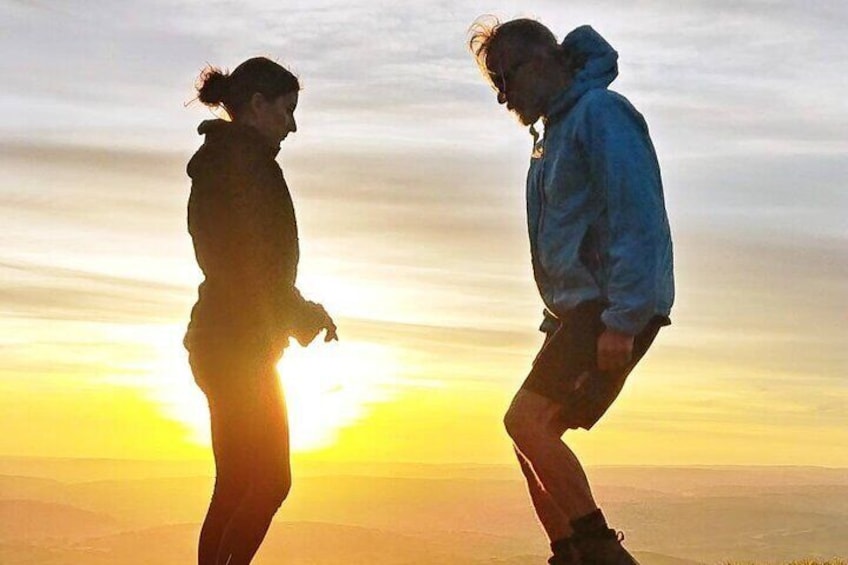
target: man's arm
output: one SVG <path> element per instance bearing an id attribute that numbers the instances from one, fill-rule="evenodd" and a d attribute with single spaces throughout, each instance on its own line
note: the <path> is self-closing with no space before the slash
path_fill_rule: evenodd
<path id="1" fill-rule="evenodd" d="M 592 177 L 606 204 L 609 229 L 609 247 L 606 251 L 609 262 L 609 276 L 607 294 L 610 305 L 601 317 L 607 329 L 598 340 L 599 369 L 610 370 L 626 365 L 632 353 L 633 337 L 640 332 L 654 315 L 657 298 L 658 247 L 661 241 L 661 231 L 666 223 L 659 167 L 644 119 L 626 100 L 612 92 L 604 92 L 592 100 L 586 114 L 585 139 Z"/>

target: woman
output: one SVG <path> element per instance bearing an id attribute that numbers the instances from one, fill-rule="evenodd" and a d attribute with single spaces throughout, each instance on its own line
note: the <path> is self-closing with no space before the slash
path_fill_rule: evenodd
<path id="1" fill-rule="evenodd" d="M 231 120 L 206 120 L 197 128 L 206 140 L 187 165 L 192 184 L 188 208 L 188 224 L 198 263 L 204 274 L 185 339 L 194 378 L 208 399 L 217 481 L 200 536 L 198 556 L 199 565 L 248 565 L 259 547 L 275 513 L 288 494 L 291 483 L 287 415 L 275 365 L 291 335 L 306 347 L 322 330 L 326 330 L 325 341 L 337 339 L 335 324 L 321 305 L 304 300 L 295 286 L 299 254 L 297 229 L 291 197 L 276 158 L 281 141 L 296 130 L 294 115 L 300 89 L 298 79 L 289 71 L 265 57 L 244 61 L 228 75 L 213 67 L 201 74 L 197 98 L 208 107 L 223 109 Z"/>

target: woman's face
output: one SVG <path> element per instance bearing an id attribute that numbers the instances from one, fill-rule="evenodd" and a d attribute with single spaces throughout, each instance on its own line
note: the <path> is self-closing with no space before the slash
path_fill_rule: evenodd
<path id="1" fill-rule="evenodd" d="M 294 115 L 298 100 L 298 92 L 294 91 L 278 97 L 270 101 L 258 92 L 251 101 L 252 115 L 246 120 L 276 146 L 289 134 L 298 131 Z"/>

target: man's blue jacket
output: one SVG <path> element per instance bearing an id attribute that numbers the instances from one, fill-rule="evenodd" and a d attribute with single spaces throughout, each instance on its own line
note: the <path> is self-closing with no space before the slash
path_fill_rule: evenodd
<path id="1" fill-rule="evenodd" d="M 617 53 L 592 27 L 582 25 L 564 38 L 562 46 L 587 60 L 568 87 L 555 98 L 546 118 L 545 135 L 531 162 L 527 180 L 528 224 L 535 279 L 547 309 L 560 318 L 580 303 L 598 298 L 609 304 L 601 316 L 606 327 L 631 335 L 639 333 L 655 315 L 669 316 L 674 297 L 672 246 L 658 162 L 645 120 L 623 96 L 606 88 L 617 77 Z"/>

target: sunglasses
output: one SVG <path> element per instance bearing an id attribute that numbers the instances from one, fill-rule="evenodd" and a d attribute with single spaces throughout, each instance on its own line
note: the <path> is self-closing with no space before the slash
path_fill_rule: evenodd
<path id="1" fill-rule="evenodd" d="M 515 65 L 508 69 L 497 72 L 489 71 L 488 75 L 492 87 L 495 89 L 499 96 L 505 95 L 507 83 L 512 81 L 522 68 L 531 62 L 528 60 Z"/>

